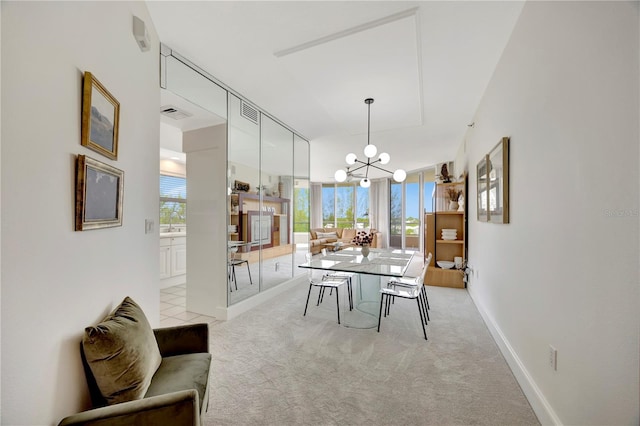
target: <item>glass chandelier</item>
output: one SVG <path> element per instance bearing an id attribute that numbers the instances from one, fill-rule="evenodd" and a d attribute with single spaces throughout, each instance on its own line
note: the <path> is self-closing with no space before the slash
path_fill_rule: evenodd
<path id="1" fill-rule="evenodd" d="M 368 98 L 364 101 L 368 106 L 368 117 L 367 144 L 364 149 L 364 154 L 366 158 L 366 162 L 359 160 L 354 153 L 348 153 L 345 159 L 348 166 L 352 166 L 358 162 L 359 166 L 353 169 L 347 166 L 347 170 L 340 169 L 335 172 L 334 177 L 337 182 L 344 182 L 347 178 L 349 174 L 361 169 L 365 168 L 365 175 L 360 181 L 360 186 L 367 188 L 372 184 L 368 177 L 369 168 L 372 167 L 384 171 L 393 175 L 393 179 L 397 182 L 403 182 L 406 178 L 406 172 L 400 168 L 392 172 L 376 165 L 377 164 L 385 165 L 390 162 L 390 157 L 388 153 L 384 152 L 379 155 L 377 159 L 372 159 L 377 155 L 377 150 L 376 146 L 370 143 L 370 105 L 374 102 L 374 98 Z"/>

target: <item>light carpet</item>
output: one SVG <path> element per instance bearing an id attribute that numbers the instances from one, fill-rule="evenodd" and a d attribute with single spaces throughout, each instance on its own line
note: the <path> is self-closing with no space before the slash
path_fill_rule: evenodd
<path id="1" fill-rule="evenodd" d="M 381 330 L 347 328 L 337 324 L 334 297 L 325 295 L 324 303 L 316 308 L 313 289 L 307 316 L 302 316 L 308 289 L 307 281 L 302 277 L 295 288 L 230 321 L 213 324 L 210 329 L 210 346 L 213 357 L 209 409 L 203 421 L 205 425 L 533 425 L 540 424 L 465 289 L 428 287 L 431 320 L 427 328 L 429 341 L 424 340 L 415 300 L 397 300 L 388 318 L 383 318 Z"/>

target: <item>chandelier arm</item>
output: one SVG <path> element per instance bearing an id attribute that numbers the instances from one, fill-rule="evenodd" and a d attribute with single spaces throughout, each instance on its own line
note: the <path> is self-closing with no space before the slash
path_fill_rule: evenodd
<path id="1" fill-rule="evenodd" d="M 370 164 L 370 166 L 380 170 L 384 171 L 388 173 L 393 174 L 393 172 L 377 166 L 373 164 Z"/>
<path id="2" fill-rule="evenodd" d="M 349 172 L 352 173 L 363 168 L 368 166 L 368 164 L 363 162 L 359 162 L 363 164 L 363 165 L 358 167 L 354 169 L 350 169 Z"/>

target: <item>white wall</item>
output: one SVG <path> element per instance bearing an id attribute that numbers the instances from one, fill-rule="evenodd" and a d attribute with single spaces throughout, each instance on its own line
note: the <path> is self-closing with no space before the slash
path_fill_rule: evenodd
<path id="1" fill-rule="evenodd" d="M 220 125 L 184 132 L 183 137 L 183 150 L 187 156 L 187 190 L 188 196 L 187 223 L 188 228 L 187 249 L 187 269 L 188 289 L 186 301 L 188 311 L 194 312 L 227 320 L 227 221 L 228 209 L 226 186 L 220 183 L 226 182 L 227 134 L 227 124 Z"/>
<path id="2" fill-rule="evenodd" d="M 1 163 L 2 131 L 1 120 L 2 110 L 1 106 L 2 102 L 0 102 L 0 188 L 1 186 Z M 1 320 L 2 316 L 1 301 L 2 288 L 1 273 L 0 274 L 0 348 L 2 347 L 2 341 L 1 336 L 2 324 Z M 0 2 L 0 47 L 2 44 L 2 40 L 1 36 L 2 32 L 2 2 Z M 2 385 L 0 379 L 0 423 L 2 418 Z M 0 54 L 0 100 L 2 97 L 2 91 L 1 87 L 2 75 L 1 71 L 2 67 L 2 59 Z M 2 371 L 2 367 L 1 360 L 2 358 L 0 349 L 0 373 Z M 0 265 L 2 264 L 1 243 L 0 245 Z M 0 224 L 1 222 L 1 199 L 0 195 Z M 0 227 L 0 243 L 2 240 L 1 225 Z"/>
<path id="3" fill-rule="evenodd" d="M 2 2 L 2 155 L 1 159 L 2 271 L 2 424 L 21 425 L 56 424 L 63 417 L 87 408 L 89 399 L 79 353 L 79 344 L 84 328 L 97 322 L 127 295 L 140 303 L 153 326 L 159 323 L 158 233 L 144 235 L 144 218 L 158 219 L 159 86 L 158 77 L 158 40 L 145 4 L 141 2 Z M 74 232 L 74 192 L 75 156 L 84 154 L 125 171 L 123 227 L 81 232 Z M 91 71 L 121 103 L 118 161 L 112 161 L 80 145 L 82 72 Z M 145 20 L 152 39 L 152 51 L 141 53 L 132 34 L 132 15 Z"/>
<path id="4" fill-rule="evenodd" d="M 469 290 L 542 422 L 587 425 L 639 424 L 639 375 L 639 209 L 638 2 L 527 2 L 474 119 L 476 124 L 467 136 L 466 157 L 470 171 L 469 224 L 469 261 L 475 270 Z M 504 136 L 511 137 L 510 225 L 483 224 L 476 220 L 476 163 Z M 558 349 L 558 371 L 553 371 L 548 365 L 548 345 Z"/>

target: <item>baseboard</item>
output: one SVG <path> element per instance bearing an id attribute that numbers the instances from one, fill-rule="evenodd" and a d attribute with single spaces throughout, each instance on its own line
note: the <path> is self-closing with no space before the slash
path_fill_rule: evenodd
<path id="1" fill-rule="evenodd" d="M 225 312 L 220 315 L 219 319 L 229 320 L 236 317 L 241 314 L 248 311 L 261 304 L 277 296 L 299 284 L 306 279 L 306 275 L 295 277 L 289 280 L 267 290 L 263 291 L 244 300 L 230 306 L 224 310 Z"/>
<path id="2" fill-rule="evenodd" d="M 500 328 L 490 314 L 486 312 L 483 305 L 475 298 L 473 292 L 469 291 L 471 298 L 483 319 L 500 350 L 529 402 L 538 419 L 542 425 L 556 425 L 561 426 L 562 423 L 540 389 L 535 382 Z"/>

